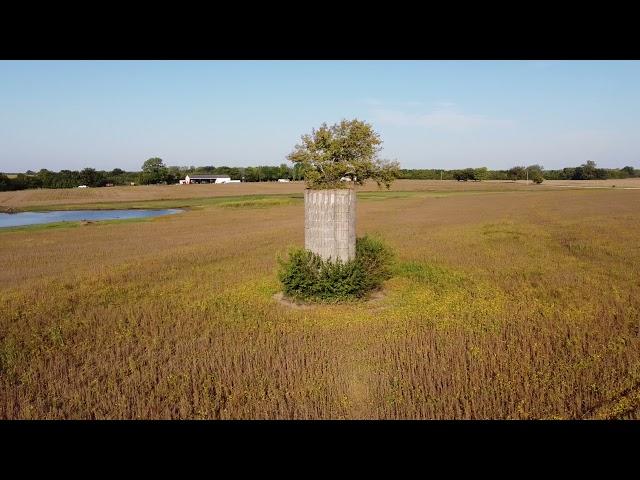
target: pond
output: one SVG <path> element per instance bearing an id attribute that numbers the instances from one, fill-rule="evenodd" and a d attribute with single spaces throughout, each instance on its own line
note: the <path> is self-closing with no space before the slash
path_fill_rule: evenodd
<path id="1" fill-rule="evenodd" d="M 140 209 L 135 210 L 81 210 L 34 212 L 0 213 L 0 228 L 7 227 L 13 227 L 48 223 L 61 222 L 94 221 L 153 217 L 174 214 L 184 211 L 179 209 L 148 210 Z"/>

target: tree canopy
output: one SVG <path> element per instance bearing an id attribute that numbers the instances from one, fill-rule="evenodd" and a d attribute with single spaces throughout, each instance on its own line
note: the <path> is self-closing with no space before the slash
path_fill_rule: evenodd
<path id="1" fill-rule="evenodd" d="M 145 161 L 142 166 L 142 171 L 150 173 L 159 171 L 165 167 L 162 159 L 157 157 L 153 157 Z"/>
<path id="2" fill-rule="evenodd" d="M 168 181 L 168 170 L 164 164 L 162 158 L 154 157 L 145 161 L 142 166 L 142 171 L 140 179 L 141 183 L 146 184 L 155 184 Z"/>
<path id="3" fill-rule="evenodd" d="M 378 158 L 382 142 L 379 136 L 370 125 L 362 121 L 354 120 L 343 120 L 339 123 L 329 126 L 325 123 L 319 128 L 301 137 L 302 141 L 287 157 L 295 165 L 302 165 L 301 169 L 308 188 L 317 189 L 348 188 L 349 184 L 341 180 L 346 176 L 354 183 L 361 185 L 368 179 L 374 179 L 380 186 L 385 185 L 388 189 L 399 173 L 399 164 L 395 161 L 389 161 Z"/>

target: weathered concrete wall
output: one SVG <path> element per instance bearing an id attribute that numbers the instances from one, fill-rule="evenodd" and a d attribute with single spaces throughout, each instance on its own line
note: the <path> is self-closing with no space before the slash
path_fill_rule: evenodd
<path id="1" fill-rule="evenodd" d="M 324 259 L 348 261 L 355 258 L 356 228 L 356 194 L 354 189 L 333 189 L 329 190 L 305 190 L 305 248 L 319 255 Z"/>

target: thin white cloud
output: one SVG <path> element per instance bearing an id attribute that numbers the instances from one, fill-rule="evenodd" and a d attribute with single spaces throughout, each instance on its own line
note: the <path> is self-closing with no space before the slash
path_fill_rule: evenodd
<path id="1" fill-rule="evenodd" d="M 436 102 L 435 104 L 437 108 L 445 108 L 443 109 L 455 107 L 456 104 L 452 102 L 446 101 L 438 101 L 440 102 Z"/>
<path id="2" fill-rule="evenodd" d="M 464 113 L 448 108 L 439 108 L 427 113 L 413 113 L 400 110 L 390 109 L 376 108 L 371 110 L 376 122 L 389 125 L 403 127 L 413 127 L 436 128 L 460 130 L 465 130 L 482 127 L 502 127 L 511 125 L 510 121 L 502 120 L 489 117 L 484 115 Z"/>
<path id="3" fill-rule="evenodd" d="M 381 107 L 385 106 L 392 107 L 416 107 L 424 105 L 424 102 L 418 101 L 396 101 L 390 102 L 384 101 L 374 98 L 364 98 L 361 102 L 367 105 L 377 107 Z"/>
<path id="4" fill-rule="evenodd" d="M 400 106 L 413 107 L 421 106 L 425 103 L 418 101 L 409 101 L 405 102 L 401 102 L 396 105 Z"/>
<path id="5" fill-rule="evenodd" d="M 366 98 L 362 100 L 362 103 L 372 106 L 379 106 L 383 104 L 383 102 L 377 99 L 373 98 Z"/>

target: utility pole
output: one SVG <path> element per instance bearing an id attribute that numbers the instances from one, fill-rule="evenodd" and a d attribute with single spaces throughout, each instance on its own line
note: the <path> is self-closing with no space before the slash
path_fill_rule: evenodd
<path id="1" fill-rule="evenodd" d="M 528 168 L 526 168 L 526 182 L 528 185 Z"/>

